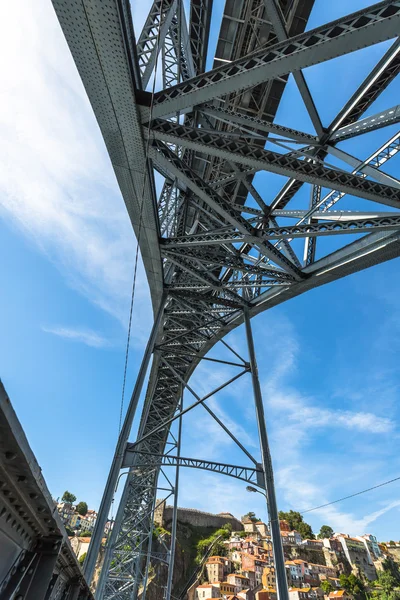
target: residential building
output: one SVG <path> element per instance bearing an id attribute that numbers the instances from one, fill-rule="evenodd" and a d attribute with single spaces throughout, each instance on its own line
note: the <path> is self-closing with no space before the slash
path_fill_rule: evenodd
<path id="1" fill-rule="evenodd" d="M 242 547 L 243 542 L 243 538 L 242 538 L 238 536 L 232 535 L 228 541 L 227 542 L 227 546 L 228 550 L 239 549 L 243 548 Z"/>
<path id="2" fill-rule="evenodd" d="M 258 533 L 258 531 L 255 522 L 254 522 L 249 519 L 245 519 L 244 521 L 243 519 L 243 524 L 245 532 L 256 534 Z"/>
<path id="3" fill-rule="evenodd" d="M 336 598 L 340 598 L 340 600 L 352 600 L 352 597 L 344 590 L 335 590 L 329 593 L 329 600 L 335 600 Z"/>
<path id="4" fill-rule="evenodd" d="M 322 540 L 323 542 L 324 547 L 325 547 L 331 550 L 336 553 L 341 553 L 343 552 L 343 548 L 341 543 L 339 539 L 335 537 L 331 538 L 326 538 Z"/>
<path id="5" fill-rule="evenodd" d="M 219 598 L 220 596 L 220 589 L 215 586 L 211 584 L 201 584 L 203 585 L 199 585 L 196 589 L 196 599 L 199 600 L 206 600 L 210 598 Z"/>
<path id="6" fill-rule="evenodd" d="M 233 573 L 228 575 L 227 575 L 226 579 L 228 583 L 233 584 L 235 587 L 235 593 L 237 593 L 247 588 L 249 588 L 250 584 L 249 578 L 243 575 L 237 574 L 238 573 Z"/>
<path id="7" fill-rule="evenodd" d="M 285 561 L 285 567 L 287 572 L 287 576 L 288 582 L 290 586 L 299 586 L 304 580 L 304 575 L 301 562 L 296 561 Z"/>
<path id="8" fill-rule="evenodd" d="M 69 524 L 73 529 L 79 529 L 82 531 L 88 531 L 92 532 L 97 518 L 97 513 L 93 510 L 88 510 L 87 514 L 83 516 L 76 512 L 72 515 L 70 519 Z"/>
<path id="9" fill-rule="evenodd" d="M 259 521 L 255 523 L 256 528 L 262 538 L 267 537 L 265 536 L 269 535 L 269 529 L 267 524 L 261 521 Z"/>
<path id="10" fill-rule="evenodd" d="M 300 534 L 295 530 L 287 532 L 288 531 L 281 531 L 281 535 L 282 543 L 285 545 L 300 545 L 302 542 L 302 538 Z"/>
<path id="11" fill-rule="evenodd" d="M 327 577 L 335 577 L 337 573 L 336 569 L 333 567 L 311 563 L 308 563 L 311 573 L 319 577 L 324 574 Z"/>
<path id="12" fill-rule="evenodd" d="M 375 559 L 377 559 L 381 558 L 382 554 L 377 539 L 374 535 L 370 534 L 363 534 L 365 535 L 358 537 L 357 535 L 357 539 L 362 539 L 366 541 L 368 549 Z"/>
<path id="13" fill-rule="evenodd" d="M 277 594 L 276 589 L 271 589 L 265 590 L 267 589 L 264 589 L 257 592 L 256 592 L 255 596 L 255 600 L 277 600 Z"/>
<path id="14" fill-rule="evenodd" d="M 249 582 L 249 589 L 252 590 L 256 587 L 256 584 L 255 571 L 253 570 L 242 569 L 240 574 L 248 578 Z M 242 590 L 243 593 L 246 590 Z"/>
<path id="15" fill-rule="evenodd" d="M 274 566 L 268 566 L 264 568 L 262 578 L 262 583 L 264 588 L 269 589 L 276 589 L 276 581 L 275 570 Z"/>
<path id="16" fill-rule="evenodd" d="M 235 595 L 235 585 L 231 584 L 226 581 L 222 581 L 220 582 L 216 582 L 212 585 L 218 589 L 219 589 L 219 596 L 221 597 L 226 596 L 230 596 Z"/>
<path id="17" fill-rule="evenodd" d="M 87 553 L 87 552 L 91 539 L 90 537 L 79 537 L 75 536 L 69 538 L 71 545 L 72 548 L 78 559 L 84 554 Z"/>
<path id="18" fill-rule="evenodd" d="M 376 580 L 376 570 L 370 555 L 364 541 L 342 534 L 337 537 L 341 542 L 344 553 L 347 559 L 353 567 L 353 571 L 358 575 L 362 573 L 370 580 Z"/>
<path id="19" fill-rule="evenodd" d="M 301 544 L 312 548 L 318 549 L 322 549 L 324 545 L 323 540 L 320 540 L 306 539 L 302 541 Z"/>
<path id="20" fill-rule="evenodd" d="M 233 550 L 230 554 L 230 555 L 232 562 L 239 563 L 241 563 L 242 550 Z"/>
<path id="21" fill-rule="evenodd" d="M 271 561 L 273 560 L 273 551 L 272 542 L 270 538 L 267 538 L 262 541 L 264 552 L 265 559 Z"/>
<path id="22" fill-rule="evenodd" d="M 314 587 L 312 587 L 309 593 L 309 599 L 312 600 L 324 600 L 325 596 L 324 591 L 318 586 Z"/>
<path id="23" fill-rule="evenodd" d="M 61 519 L 65 525 L 69 525 L 70 523 L 71 517 L 74 515 L 75 511 L 75 505 L 74 507 L 71 503 L 61 502 L 57 504 L 57 511 L 59 514 Z"/>
<path id="24" fill-rule="evenodd" d="M 212 556 L 207 559 L 205 565 L 207 573 L 207 578 L 209 583 L 219 582 L 224 580 L 226 574 L 230 573 L 231 567 L 231 561 L 225 557 L 216 556 Z"/>
<path id="25" fill-rule="evenodd" d="M 309 598 L 309 592 L 311 591 L 311 587 L 306 587 L 302 588 L 289 588 L 289 600 L 308 600 Z"/>
<path id="26" fill-rule="evenodd" d="M 251 577 L 250 573 L 254 574 L 254 587 L 260 584 L 262 580 L 263 569 L 267 566 L 267 562 L 255 555 L 248 554 L 242 551 L 242 570 L 247 573 L 251 581 Z"/>

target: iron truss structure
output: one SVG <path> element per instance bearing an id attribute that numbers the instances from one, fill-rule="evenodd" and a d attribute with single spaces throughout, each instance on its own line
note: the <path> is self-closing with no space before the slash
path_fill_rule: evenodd
<path id="1" fill-rule="evenodd" d="M 266 491 L 280 600 L 288 598 L 269 450 L 251 328 L 252 316 L 316 287 L 400 255 L 400 182 L 381 168 L 400 151 L 400 133 L 393 135 L 367 158 L 355 157 L 342 143 L 400 122 L 399 105 L 371 115 L 374 102 L 397 76 L 400 64 L 400 0 L 386 0 L 306 32 L 314 0 L 226 0 L 214 59 L 208 55 L 212 0 L 190 0 L 190 14 L 186 15 L 183 0 L 154 0 L 141 33 L 134 30 L 129 0 L 51 0 L 98 121 L 138 242 L 147 274 L 155 320 L 117 446 L 85 566 L 85 575 L 90 582 L 120 470 L 127 467 L 126 482 L 97 587 L 96 598 L 126 600 L 145 596 L 151 561 L 159 560 L 169 565 L 166 598 L 171 594 L 179 469 L 185 467 L 203 468 L 254 483 Z M 229 383 L 248 373 L 252 380 L 262 459 L 258 463 L 205 403 L 209 396 L 199 397 L 188 383 L 194 369 L 216 343 L 225 343 L 224 336 L 244 322 L 249 356 L 244 360 L 232 349 L 238 373 Z M 329 125 L 323 124 L 302 70 L 390 39 L 388 49 Z M 179 456 L 183 414 L 198 404 L 204 407 L 241 448 L 252 466 L 239 467 Z M 157 483 L 166 466 L 177 469 L 168 493 L 175 496 L 171 543 L 164 543 L 165 552 L 152 552 L 153 513 L 156 507 Z M 275 122 L 276 112 L 291 73 L 314 129 L 313 133 L 295 130 Z M 128 444 L 131 427 L 151 358 L 152 364 L 137 441 Z M 285 183 L 275 196 L 266 184 L 259 192 L 255 175 L 261 171 L 282 176 Z M 196 399 L 191 406 L 183 408 L 183 388 Z M 162 182 L 160 194 L 156 194 L 156 178 Z"/>

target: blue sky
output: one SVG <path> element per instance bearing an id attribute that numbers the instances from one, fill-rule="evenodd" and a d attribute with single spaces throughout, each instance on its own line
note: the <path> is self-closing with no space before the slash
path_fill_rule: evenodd
<path id="1" fill-rule="evenodd" d="M 15 4 L 0 7 L 0 66 L 2 73 L 0 100 L 0 130 L 2 141 L 0 168 L 0 266 L 0 374 L 55 498 L 68 489 L 97 508 L 115 445 L 118 427 L 130 294 L 136 244 L 97 125 L 49 1 L 37 0 L 34 7 Z M 398 355 L 400 348 L 398 259 L 316 290 L 255 318 L 253 322 L 270 439 L 276 473 L 278 504 L 283 509 L 304 510 L 400 475 L 399 440 L 399 384 Z M 325 522 L 338 531 L 357 533 L 372 532 L 382 539 L 400 539 L 400 486 L 399 482 L 337 505 L 311 513 L 308 518 L 316 530 Z M 390 44 L 381 45 L 306 70 L 306 75 L 325 126 Z M 246 493 L 244 484 L 204 472 L 182 471 L 179 504 L 214 511 L 228 510 L 239 516 L 252 509 L 266 519 L 263 498 Z M 183 421 L 183 455 L 247 464 L 243 456 L 200 406 Z M 257 454 L 257 440 L 249 378 L 243 378 L 209 403 L 253 453 Z M 131 391 L 152 318 L 146 281 L 140 269 L 135 302 L 127 389 Z M 292 110 L 298 93 L 290 79 L 276 122 L 313 132 L 304 110 Z M 369 4 L 361 1 L 327 3 L 317 0 L 309 27 Z M 192 378 L 192 386 L 200 393 L 206 392 L 232 374 L 231 368 L 212 368 L 204 362 Z M 395 131 L 390 127 L 341 146 L 363 159 Z M 395 105 L 399 97 L 399 82 L 393 82 L 367 114 Z M 269 199 L 279 188 L 282 177 L 259 175 L 254 184 Z M 140 30 L 148 2 L 133 7 L 136 32 Z M 223 2 L 217 2 L 210 45 L 211 57 Z M 238 348 L 245 347 L 242 329 L 232 332 L 230 342 Z M 391 175 L 398 173 L 399 160 L 394 158 L 384 169 Z M 344 208 L 360 205 L 358 200 L 350 198 Z M 224 351 L 216 347 L 211 354 L 224 357 Z M 304 200 L 310 191 L 304 186 Z"/>

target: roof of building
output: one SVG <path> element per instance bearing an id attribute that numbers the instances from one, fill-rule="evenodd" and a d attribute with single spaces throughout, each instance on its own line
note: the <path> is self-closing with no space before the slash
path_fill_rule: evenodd
<path id="1" fill-rule="evenodd" d="M 336 590 L 331 592 L 330 591 L 329 598 L 342 597 L 348 594 L 346 592 L 345 590 Z"/>
<path id="2" fill-rule="evenodd" d="M 289 588 L 289 591 L 292 592 L 296 592 L 296 591 L 308 593 L 311 589 L 311 587 L 304 587 L 302 588 Z"/>
<path id="3" fill-rule="evenodd" d="M 213 587 L 213 584 L 202 584 L 196 587 L 200 588 L 209 588 Z"/>

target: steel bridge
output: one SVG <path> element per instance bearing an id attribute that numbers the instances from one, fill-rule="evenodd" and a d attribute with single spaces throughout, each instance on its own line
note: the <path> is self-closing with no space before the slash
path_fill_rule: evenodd
<path id="1" fill-rule="evenodd" d="M 48 490 L 39 466 L 12 407 L 9 398 L 0 380 L 0 600 L 93 600 L 93 596 L 84 578 L 78 561 L 72 549 L 65 529 Z"/>
<path id="2" fill-rule="evenodd" d="M 400 133 L 393 135 L 368 157 L 357 157 L 342 148 L 342 142 L 400 122 L 399 105 L 371 115 L 374 102 L 400 72 L 400 0 L 387 0 L 318 27 L 305 30 L 315 0 L 226 0 L 214 60 L 208 53 L 213 0 L 190 0 L 188 15 L 183 0 L 154 0 L 142 31 L 135 31 L 129 0 L 51 0 L 95 113 L 136 235 L 147 276 L 154 313 L 154 323 L 118 442 L 85 565 L 86 581 L 91 582 L 112 499 L 123 468 L 129 469 L 96 591 L 97 600 L 145 598 L 151 561 L 160 560 L 169 566 L 165 595 L 170 600 L 175 543 L 179 470 L 184 467 L 201 468 L 236 477 L 266 490 L 279 599 L 286 600 L 288 595 L 272 472 L 251 324 L 252 316 L 317 287 L 400 255 L 400 182 L 381 168 L 400 150 Z M 302 70 L 390 39 L 388 50 L 329 124 L 323 124 Z M 248 466 L 227 465 L 180 456 L 182 417 L 194 406 L 203 406 L 242 449 Z M 207 398 L 243 375 L 252 379 L 261 459 L 255 459 L 206 403 Z M 247 359 L 232 348 L 232 361 L 239 374 L 203 398 L 189 384 L 190 375 L 216 343 L 226 344 L 224 336 L 245 322 Z M 156 506 L 157 482 L 166 465 L 177 470 L 169 492 L 175 497 L 171 540 L 162 552 L 152 552 L 153 513 Z M 314 129 L 312 134 L 276 123 L 276 112 L 291 73 Z M 257 188 L 256 176 L 260 171 L 284 176 L 285 183 L 277 195 Z M 131 428 L 151 359 L 152 364 L 137 440 L 129 443 Z M 182 399 L 184 388 L 194 397 L 194 403 L 185 408 Z M 358 210 L 346 209 L 346 196 L 356 197 Z M 161 194 L 156 194 L 156 180 L 162 182 Z"/>

